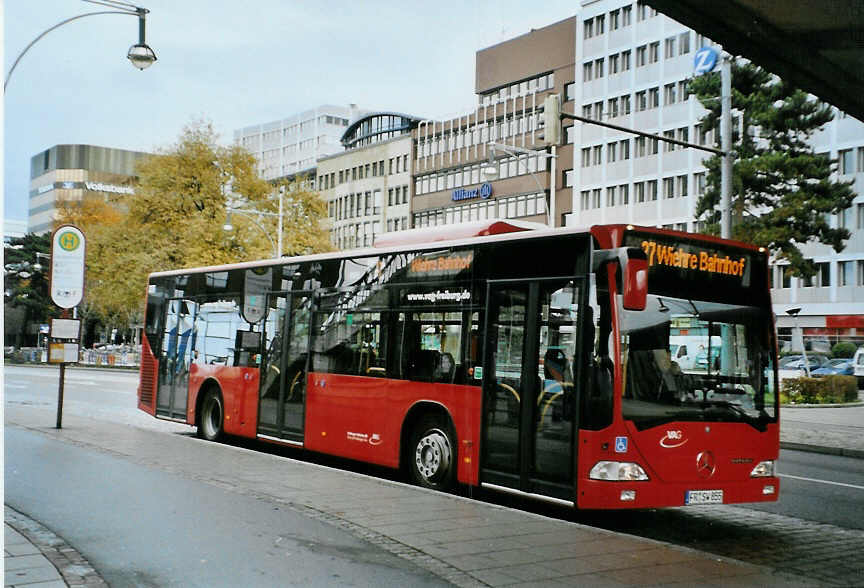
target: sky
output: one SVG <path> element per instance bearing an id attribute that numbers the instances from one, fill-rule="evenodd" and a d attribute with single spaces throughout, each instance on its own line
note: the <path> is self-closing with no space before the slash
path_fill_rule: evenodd
<path id="1" fill-rule="evenodd" d="M 212 122 L 223 144 L 232 142 L 234 129 L 280 119 L 322 104 L 348 105 L 353 102 L 362 108 L 403 112 L 434 119 L 468 111 L 474 103 L 475 51 L 577 14 L 579 0 L 436 0 L 311 1 L 137 0 L 147 10 L 147 41 L 159 60 L 144 72 L 133 68 L 124 55 L 138 39 L 138 21 L 130 15 L 97 15 L 74 21 L 47 34 L 25 54 L 9 80 L 4 103 L 4 219 L 27 219 L 30 157 L 56 144 L 87 144 L 144 151 L 170 147 L 187 124 L 203 119 Z M 25 46 L 45 30 L 67 18 L 108 8 L 78 0 L 0 0 L 3 10 L 3 57 L 5 74 Z"/>

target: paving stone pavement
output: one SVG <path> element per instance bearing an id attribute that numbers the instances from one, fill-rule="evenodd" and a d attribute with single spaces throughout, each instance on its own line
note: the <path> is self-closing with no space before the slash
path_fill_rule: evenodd
<path id="1" fill-rule="evenodd" d="M 50 588 L 64 588 L 68 586 L 98 587 L 107 585 L 98 573 L 80 553 L 54 533 L 37 522 L 5 505 L 4 512 L 4 586 L 9 587 Z"/>
<path id="2" fill-rule="evenodd" d="M 689 586 L 820 586 L 828 583 L 657 541 L 622 534 L 461 497 L 237 447 L 207 443 L 186 435 L 171 435 L 68 415 L 61 431 L 46 425 L 44 409 L 9 405 L 6 412 L 7 426 L 22 427 L 56 439 L 114 455 L 120 458 L 212 484 L 243 494 L 279 503 L 303 513 L 353 531 L 358 536 L 431 571 L 457 586 L 625 586 L 636 585 Z"/>

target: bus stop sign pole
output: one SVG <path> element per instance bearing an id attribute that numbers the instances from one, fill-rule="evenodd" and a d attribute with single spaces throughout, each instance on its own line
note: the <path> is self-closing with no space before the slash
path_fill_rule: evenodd
<path id="1" fill-rule="evenodd" d="M 62 414 L 66 363 L 78 361 L 78 343 L 80 335 L 80 322 L 69 320 L 70 310 L 78 305 L 83 300 L 84 286 L 85 256 L 86 242 L 83 232 L 75 225 L 63 225 L 56 228 L 51 237 L 51 259 L 49 285 L 52 301 L 63 310 L 61 321 L 52 321 L 52 342 L 49 346 L 49 362 L 60 364 L 56 429 L 62 428 Z M 55 333 L 55 322 L 57 329 Z"/>

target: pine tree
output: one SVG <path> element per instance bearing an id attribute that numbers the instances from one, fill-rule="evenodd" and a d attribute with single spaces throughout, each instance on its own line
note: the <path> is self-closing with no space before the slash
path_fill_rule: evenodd
<path id="1" fill-rule="evenodd" d="M 850 235 L 845 228 L 831 228 L 828 215 L 840 213 L 851 205 L 855 194 L 851 188 L 852 182 L 841 182 L 831 178 L 837 162 L 815 152 L 808 140 L 834 117 L 832 108 L 749 62 L 737 61 L 732 64 L 732 107 L 739 117 L 733 125 L 732 238 L 766 247 L 776 259 L 788 261 L 791 274 L 811 277 L 816 271 L 815 264 L 804 257 L 800 248 L 807 243 L 816 242 L 831 246 L 836 251 L 841 251 Z M 697 203 L 696 216 L 706 221 L 706 232 L 719 234 L 720 211 L 721 157 L 714 155 L 703 162 L 707 169 L 706 190 Z M 702 130 L 719 129 L 720 111 L 720 75 L 713 73 L 690 80 L 690 88 L 708 112 L 701 122 Z"/>

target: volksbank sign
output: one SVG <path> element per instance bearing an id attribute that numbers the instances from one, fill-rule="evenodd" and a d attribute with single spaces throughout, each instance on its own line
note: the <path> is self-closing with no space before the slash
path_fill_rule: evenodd
<path id="1" fill-rule="evenodd" d="M 87 190 L 94 191 L 108 192 L 120 194 L 134 194 L 134 188 L 127 186 L 121 186 L 88 181 L 84 183 Z"/>
<path id="2" fill-rule="evenodd" d="M 452 201 L 457 201 L 478 198 L 488 199 L 493 193 L 492 184 L 486 183 L 477 188 L 469 189 L 464 189 L 462 188 L 453 190 L 452 195 Z"/>

